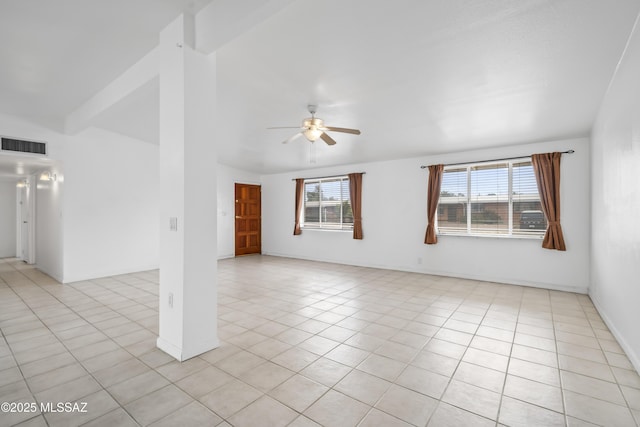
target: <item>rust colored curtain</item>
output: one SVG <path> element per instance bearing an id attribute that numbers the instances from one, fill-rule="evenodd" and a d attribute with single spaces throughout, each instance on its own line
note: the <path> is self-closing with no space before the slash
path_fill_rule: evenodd
<path id="1" fill-rule="evenodd" d="M 293 235 L 300 235 L 301 233 L 300 221 L 303 207 L 304 197 L 304 179 L 298 178 L 300 179 L 296 179 L 295 207 L 295 223 Z"/>
<path id="2" fill-rule="evenodd" d="M 424 244 L 437 244 L 437 236 L 435 230 L 435 217 L 439 199 L 444 167 L 443 163 L 438 165 L 433 165 L 429 166 L 429 174 L 427 200 L 427 216 L 428 222 Z"/>
<path id="3" fill-rule="evenodd" d="M 543 240 L 542 247 L 548 249 L 556 249 L 562 251 L 566 250 L 564 239 L 560 222 L 560 164 L 562 152 L 554 152 L 552 153 L 536 154 L 532 155 L 532 162 L 541 201 L 542 208 L 548 222 L 548 226 Z"/>
<path id="4" fill-rule="evenodd" d="M 351 204 L 354 222 L 353 229 L 353 239 L 363 239 L 361 209 L 362 178 L 363 173 L 352 173 L 348 175 L 349 179 L 350 195 Z"/>

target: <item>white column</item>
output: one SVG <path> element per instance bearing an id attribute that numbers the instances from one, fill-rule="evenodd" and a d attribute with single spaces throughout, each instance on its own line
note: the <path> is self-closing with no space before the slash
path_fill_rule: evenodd
<path id="1" fill-rule="evenodd" d="M 216 80 L 215 55 L 201 55 L 193 49 L 193 16 L 181 16 L 160 33 L 160 216 L 160 286 L 159 305 L 160 319 L 157 346 L 180 361 L 188 359 L 218 346 L 217 329 L 217 290 L 216 279 L 217 265 L 216 229 L 217 216 L 215 128 Z"/>

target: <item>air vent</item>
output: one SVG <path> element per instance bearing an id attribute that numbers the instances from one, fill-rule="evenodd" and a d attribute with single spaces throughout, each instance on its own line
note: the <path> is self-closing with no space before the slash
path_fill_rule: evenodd
<path id="1" fill-rule="evenodd" d="M 46 143 L 21 140 L 3 137 L 1 143 L 1 147 L 2 151 L 7 151 L 27 153 L 38 154 L 46 155 Z"/>

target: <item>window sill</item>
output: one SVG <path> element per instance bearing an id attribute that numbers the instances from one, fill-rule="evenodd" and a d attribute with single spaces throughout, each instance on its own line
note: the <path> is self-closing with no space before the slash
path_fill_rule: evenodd
<path id="1" fill-rule="evenodd" d="M 489 238 L 499 239 L 516 240 L 543 240 L 545 234 L 539 235 L 499 235 L 489 234 L 485 235 L 471 234 L 442 233 L 441 233 L 437 233 L 437 237 L 457 237 L 478 238 L 482 239 Z"/>
<path id="2" fill-rule="evenodd" d="M 340 229 L 330 228 L 310 227 L 301 227 L 301 230 L 306 231 L 312 231 L 331 232 L 353 233 L 353 229 Z"/>

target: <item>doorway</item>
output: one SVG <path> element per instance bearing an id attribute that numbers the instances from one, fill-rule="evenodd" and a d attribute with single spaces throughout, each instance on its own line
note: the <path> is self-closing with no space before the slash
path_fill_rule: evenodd
<path id="1" fill-rule="evenodd" d="M 261 253 L 261 185 L 242 184 L 236 183 L 235 186 L 235 256 Z"/>

